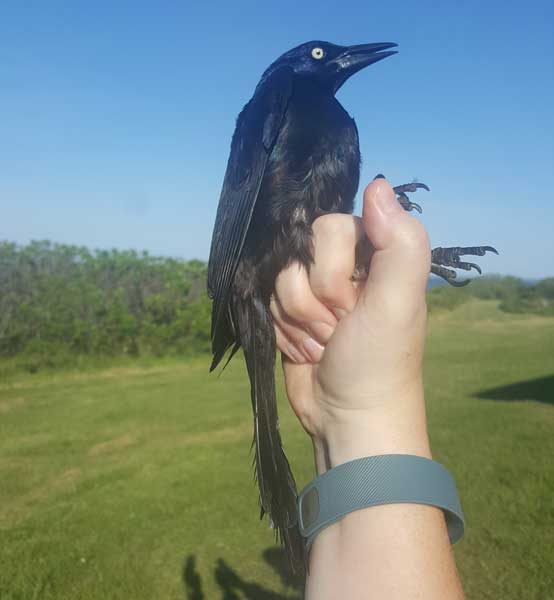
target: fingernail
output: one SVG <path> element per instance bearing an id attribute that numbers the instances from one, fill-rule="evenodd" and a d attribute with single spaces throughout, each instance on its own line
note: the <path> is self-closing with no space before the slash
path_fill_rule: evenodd
<path id="1" fill-rule="evenodd" d="M 400 203 L 396 200 L 395 195 L 390 185 L 384 180 L 379 182 L 375 191 L 375 204 L 380 211 L 385 214 L 392 214 L 401 211 Z"/>
<path id="2" fill-rule="evenodd" d="M 293 344 L 289 343 L 287 345 L 287 353 L 296 363 L 301 364 L 305 363 L 306 361 L 305 357 L 302 354 Z"/>
<path id="3" fill-rule="evenodd" d="M 333 327 L 327 323 L 321 322 L 314 322 L 309 325 L 309 331 L 313 337 L 318 338 L 316 339 L 323 343 L 326 343 L 332 335 L 334 331 Z"/>
<path id="4" fill-rule="evenodd" d="M 306 352 L 310 358 L 314 362 L 319 362 L 323 355 L 324 347 L 319 344 L 311 338 L 308 338 L 303 341 L 303 347 Z"/>

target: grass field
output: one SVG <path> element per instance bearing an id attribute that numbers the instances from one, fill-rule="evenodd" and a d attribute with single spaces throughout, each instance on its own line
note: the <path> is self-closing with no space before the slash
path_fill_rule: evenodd
<path id="1" fill-rule="evenodd" d="M 207 375 L 208 358 L 184 362 L 171 361 L 143 362 L 105 370 L 14 377 L 0 383 L 0 596 L 1 600 L 64 599 L 266 599 L 301 598 L 301 583 L 287 577 L 284 560 L 265 521 L 260 523 L 250 464 L 251 419 L 247 382 L 241 360 L 234 360 L 221 377 Z M 467 519 L 466 536 L 455 549 L 468 599 L 543 600 L 554 599 L 554 319 L 500 313 L 494 303 L 471 301 L 450 312 L 434 314 L 430 320 L 425 369 L 429 424 L 435 458 L 453 470 Z M 281 427 L 300 487 L 313 477 L 311 450 L 305 435 L 287 409 L 282 396 Z"/>

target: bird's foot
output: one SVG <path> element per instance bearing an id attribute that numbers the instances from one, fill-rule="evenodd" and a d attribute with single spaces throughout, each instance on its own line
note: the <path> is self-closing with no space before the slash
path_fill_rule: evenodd
<path id="1" fill-rule="evenodd" d="M 456 280 L 457 274 L 455 271 L 445 267 L 451 267 L 468 271 L 474 269 L 481 275 L 481 269 L 477 264 L 470 262 L 464 262 L 460 260 L 461 256 L 468 255 L 483 256 L 488 252 L 499 253 L 493 246 L 478 246 L 476 247 L 454 247 L 446 248 L 438 247 L 432 250 L 431 255 L 431 272 L 447 281 L 451 285 L 459 287 L 469 284 L 469 279 L 458 281 Z"/>
<path id="2" fill-rule="evenodd" d="M 425 184 L 416 182 L 412 182 L 412 183 L 400 185 L 393 188 L 398 201 L 404 209 L 409 212 L 415 210 L 421 214 L 422 210 L 421 206 L 417 203 L 411 202 L 407 194 L 415 192 L 419 189 L 425 189 L 426 191 L 430 191 L 429 187 Z M 378 174 L 374 179 L 384 178 L 383 174 Z"/>
<path id="3" fill-rule="evenodd" d="M 404 209 L 409 212 L 415 209 L 417 212 L 422 213 L 422 209 L 420 205 L 416 203 L 410 201 L 407 195 L 408 192 L 415 192 L 419 189 L 425 189 L 426 191 L 430 191 L 429 187 L 425 184 L 416 182 L 409 183 L 411 184 L 406 184 L 394 187 L 393 190 L 397 196 L 398 201 Z"/>

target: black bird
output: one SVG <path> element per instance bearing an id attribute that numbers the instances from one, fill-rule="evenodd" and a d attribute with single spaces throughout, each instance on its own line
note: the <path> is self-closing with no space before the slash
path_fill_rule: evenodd
<path id="1" fill-rule="evenodd" d="M 312 262 L 311 225 L 317 217 L 330 212 L 351 213 L 359 182 L 360 158 L 357 126 L 334 95 L 350 76 L 364 68 L 394 54 L 395 43 L 375 43 L 344 47 L 321 41 L 311 41 L 286 52 L 264 72 L 253 96 L 238 117 L 214 227 L 208 271 L 208 293 L 213 300 L 211 333 L 213 357 L 211 371 L 220 363 L 227 350 L 231 349 L 229 360 L 242 345 L 251 386 L 251 397 L 254 420 L 255 472 L 260 492 L 261 514 L 268 514 L 294 565 L 303 563 L 303 546 L 296 524 L 296 484 L 281 443 L 276 403 L 274 373 L 276 344 L 269 306 L 277 274 L 291 261 L 299 261 L 308 268 Z M 487 247 L 442 249 L 432 257 L 443 265 L 470 269 L 472 264 L 459 262 L 459 255 L 466 253 L 484 254 Z M 413 183 L 395 188 L 398 199 L 407 210 L 419 207 L 409 201 L 406 194 L 428 186 Z M 441 274 L 452 281 L 456 274 L 435 263 Z"/>

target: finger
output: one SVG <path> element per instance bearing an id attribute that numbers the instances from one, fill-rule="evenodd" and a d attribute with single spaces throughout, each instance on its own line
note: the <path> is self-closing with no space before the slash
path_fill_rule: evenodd
<path id="1" fill-rule="evenodd" d="M 273 318 L 274 324 L 278 326 L 283 336 L 283 342 L 285 341 L 290 345 L 285 345 L 288 355 L 293 356 L 297 354 L 304 358 L 302 360 L 298 359 L 295 361 L 301 364 L 306 362 L 315 363 L 320 361 L 323 354 L 324 347 L 310 336 L 310 334 L 299 324 L 297 324 L 288 317 L 284 311 L 279 299 L 274 295 L 271 300 L 270 305 L 270 310 Z"/>
<path id="2" fill-rule="evenodd" d="M 341 317 L 353 310 L 358 296 L 357 284 L 352 279 L 356 266 L 358 251 L 364 247 L 363 240 L 367 240 L 362 221 L 359 217 L 341 214 L 330 214 L 317 218 L 313 225 L 314 265 L 310 268 L 309 281 L 313 293 L 317 299 L 328 307 L 337 317 Z"/>
<path id="3" fill-rule="evenodd" d="M 277 348 L 291 360 L 297 364 L 305 364 L 307 361 L 306 357 L 295 347 L 295 345 L 283 330 L 281 326 L 274 320 L 274 324 Z"/>
<path id="4" fill-rule="evenodd" d="M 294 412 L 307 432 L 312 435 L 316 433 L 316 426 L 318 414 L 317 404 L 313 402 L 312 377 L 313 366 L 308 364 L 296 364 L 283 355 L 282 365 L 285 377 L 286 392 L 291 406 Z"/>
<path id="5" fill-rule="evenodd" d="M 274 294 L 280 312 L 279 316 L 286 322 L 292 323 L 309 333 L 311 337 L 321 344 L 326 343 L 333 333 L 337 320 L 331 311 L 317 299 L 311 289 L 307 272 L 303 266 L 295 262 L 287 267 L 277 275 Z"/>
<path id="6" fill-rule="evenodd" d="M 395 313 L 400 317 L 409 317 L 415 310 L 419 310 L 425 302 L 425 290 L 430 268 L 430 249 L 427 233 L 419 221 L 404 211 L 396 199 L 394 192 L 386 180 L 380 179 L 369 184 L 364 193 L 363 222 L 366 233 L 375 250 L 371 262 L 368 281 L 362 296 L 363 303 L 388 307 L 389 313 Z"/>

